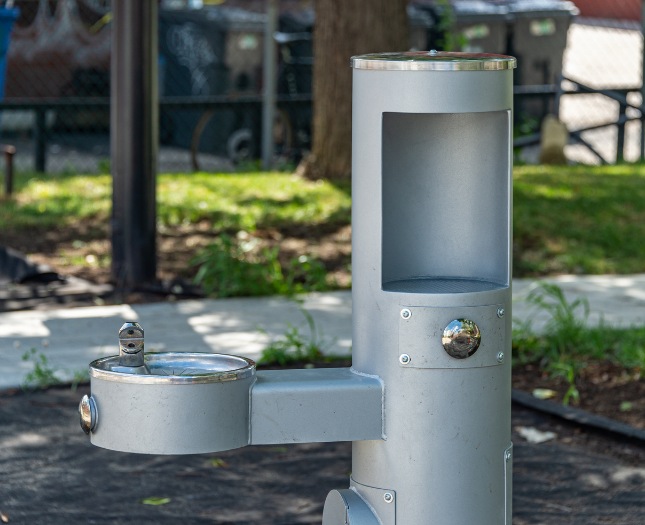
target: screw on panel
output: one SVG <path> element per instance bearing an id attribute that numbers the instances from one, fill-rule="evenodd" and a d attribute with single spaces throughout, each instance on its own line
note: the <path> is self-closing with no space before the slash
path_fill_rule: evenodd
<path id="1" fill-rule="evenodd" d="M 504 316 L 505 312 L 504 308 L 501 308 L 501 307 L 497 309 L 497 315 L 500 319 L 501 318 Z"/>
<path id="2" fill-rule="evenodd" d="M 409 319 L 411 316 L 411 310 L 410 310 L 406 308 L 402 310 L 401 311 L 401 317 L 404 319 Z"/>
<path id="3" fill-rule="evenodd" d="M 392 503 L 393 499 L 394 499 L 392 494 L 388 492 L 384 494 L 384 501 L 387 503 Z"/>
<path id="4" fill-rule="evenodd" d="M 504 359 L 504 354 L 503 352 L 499 352 L 497 355 L 497 359 L 499 363 L 503 363 Z"/>
<path id="5" fill-rule="evenodd" d="M 411 360 L 410 356 L 407 354 L 401 354 L 399 358 L 400 363 L 404 365 L 409 364 L 409 363 Z"/>

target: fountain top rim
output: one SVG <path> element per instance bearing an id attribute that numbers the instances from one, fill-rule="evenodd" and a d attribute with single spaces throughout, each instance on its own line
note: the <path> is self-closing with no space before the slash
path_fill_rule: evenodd
<path id="1" fill-rule="evenodd" d="M 430 51 L 416 51 L 366 54 L 352 57 L 350 64 L 355 69 L 388 70 L 400 71 L 404 70 L 415 71 L 423 70 L 440 71 L 485 71 L 515 69 L 518 61 L 512 56 L 478 53 L 447 52 L 432 50 Z"/>
<path id="2" fill-rule="evenodd" d="M 256 364 L 253 360 L 244 357 L 224 354 L 192 352 L 161 352 L 145 354 L 145 366 L 149 373 L 142 374 L 113 370 L 120 367 L 119 356 L 113 356 L 101 358 L 90 363 L 89 370 L 91 378 L 101 379 L 109 381 L 134 384 L 199 384 L 225 382 L 248 378 L 255 374 Z"/>

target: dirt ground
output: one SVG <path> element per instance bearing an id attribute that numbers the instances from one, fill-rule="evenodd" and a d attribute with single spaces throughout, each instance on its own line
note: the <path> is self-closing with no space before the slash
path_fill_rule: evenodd
<path id="1" fill-rule="evenodd" d="M 30 231 L 28 235 L 11 232 L 0 232 L 0 245 L 12 248 L 29 255 L 34 262 L 48 265 L 60 274 L 75 276 L 96 283 L 105 283 L 109 281 L 110 254 L 111 249 L 109 232 L 104 221 L 88 221 L 59 229 L 48 229 L 44 231 Z M 294 227 L 281 229 L 259 230 L 251 234 L 260 240 L 254 251 L 280 246 L 279 259 L 283 264 L 301 255 L 314 256 L 322 261 L 341 287 L 347 287 L 352 280 L 348 269 L 351 251 L 351 226 L 333 226 L 321 225 L 317 227 Z M 161 225 L 158 229 L 158 277 L 162 280 L 171 280 L 177 278 L 192 279 L 197 271 L 189 262 L 216 238 L 208 220 L 195 224 L 166 227 Z"/>
<path id="2" fill-rule="evenodd" d="M 320 523 L 323 503 L 328 491 L 334 488 L 347 488 L 351 467 L 351 443 L 307 444 L 283 446 L 257 446 L 213 454 L 181 456 L 159 456 L 118 453 L 93 447 L 78 425 L 77 405 L 80 398 L 90 390 L 83 385 L 75 392 L 63 387 L 35 393 L 0 392 L 0 511 L 11 524 L 73 525 L 78 524 L 199 524 L 276 525 Z M 645 522 L 645 444 L 611 439 L 540 413 L 514 406 L 512 419 L 514 450 L 514 525 L 590 525 L 594 524 L 641 525 Z M 515 431 L 523 425 L 556 432 L 555 440 L 537 445 L 527 443 Z M 156 506 L 144 505 L 140 501 L 149 497 L 170 498 L 167 504 Z"/>
<path id="3" fill-rule="evenodd" d="M 571 399 L 570 404 L 586 411 L 622 422 L 645 430 L 645 380 L 641 378 L 640 371 L 628 370 L 611 362 L 604 362 L 589 365 L 581 370 L 576 382 L 576 387 L 581 395 L 579 404 Z M 551 389 L 558 394 L 551 400 L 561 403 L 569 385 L 562 377 L 551 378 L 549 374 L 540 370 L 537 365 L 514 366 L 512 378 L 513 387 L 530 393 L 536 388 Z"/>

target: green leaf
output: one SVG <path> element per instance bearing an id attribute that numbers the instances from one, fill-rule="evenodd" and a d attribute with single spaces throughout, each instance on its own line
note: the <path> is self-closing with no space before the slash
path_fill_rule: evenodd
<path id="1" fill-rule="evenodd" d="M 623 412 L 627 412 L 632 410 L 633 406 L 632 402 L 626 401 L 620 403 L 620 411 Z"/>
<path id="2" fill-rule="evenodd" d="M 151 497 L 140 500 L 140 503 L 147 505 L 151 505 L 155 506 L 162 505 L 169 503 L 171 500 L 170 498 L 154 497 Z"/>

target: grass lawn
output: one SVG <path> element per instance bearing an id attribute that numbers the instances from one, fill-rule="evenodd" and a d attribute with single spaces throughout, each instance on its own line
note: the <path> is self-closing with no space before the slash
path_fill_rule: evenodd
<path id="1" fill-rule="evenodd" d="M 627 274 L 645 272 L 645 165 L 620 165 L 607 167 L 516 167 L 514 173 L 514 276 L 524 276 L 563 273 L 598 274 L 607 273 Z"/>
<path id="2" fill-rule="evenodd" d="M 274 227 L 280 228 L 298 225 L 314 225 L 332 222 L 345 224 L 349 222 L 351 201 L 348 193 L 349 183 L 343 189 L 322 181 L 312 183 L 286 173 L 200 174 L 165 174 L 158 177 L 158 220 L 161 225 L 170 227 L 208 220 L 214 230 L 246 231 Z M 16 182 L 15 199 L 0 206 L 0 229 L 21 230 L 71 226 L 88 219 L 108 220 L 111 207 L 111 177 L 107 175 L 19 175 Z"/>
<path id="3" fill-rule="evenodd" d="M 514 273 L 515 277 L 565 273 L 628 273 L 645 272 L 645 165 L 623 165 L 608 167 L 556 167 L 524 166 L 514 168 Z M 339 262 L 342 258 L 332 247 L 341 236 L 345 244 L 342 264 L 347 266 L 351 199 L 349 185 L 305 181 L 286 172 L 232 174 L 160 174 L 158 181 L 158 209 L 160 236 L 160 258 L 171 257 L 184 247 L 194 256 L 224 230 L 233 236 L 241 230 L 289 252 L 290 257 L 313 252 L 321 259 Z M 48 175 L 18 174 L 15 199 L 0 203 L 0 243 L 35 254 L 48 251 L 63 264 L 107 267 L 109 263 L 109 245 L 108 241 L 111 188 L 110 176 Z M 176 271 L 187 264 L 185 256 L 167 271 Z M 53 240 L 44 248 L 37 243 L 48 237 Z M 339 238 L 332 235 L 343 230 Z"/>

